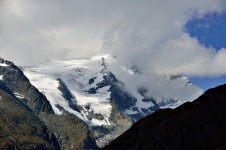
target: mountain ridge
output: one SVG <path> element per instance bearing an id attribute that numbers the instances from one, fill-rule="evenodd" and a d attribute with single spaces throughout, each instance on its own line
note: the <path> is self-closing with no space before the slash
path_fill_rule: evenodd
<path id="1" fill-rule="evenodd" d="M 225 128 L 226 122 L 226 85 L 222 85 L 215 88 L 207 90 L 207 91 L 193 102 L 187 102 L 177 108 L 173 109 L 164 109 L 157 111 L 152 114 L 148 116 L 143 118 L 134 124 L 131 128 L 114 140 L 107 146 L 103 149 L 157 149 L 184 149 L 188 150 L 193 149 L 225 149 L 226 145 L 224 139 L 224 137 L 226 132 Z"/>
<path id="2" fill-rule="evenodd" d="M 25 149 L 23 150 L 30 149 L 59 149 L 59 146 L 53 133 L 49 131 L 45 125 L 41 122 L 37 116 L 33 114 L 28 110 L 20 102 L 16 100 L 7 93 L 2 90 L 0 90 L 0 120 L 1 124 L 0 133 L 1 133 L 0 140 L 0 149 Z"/>

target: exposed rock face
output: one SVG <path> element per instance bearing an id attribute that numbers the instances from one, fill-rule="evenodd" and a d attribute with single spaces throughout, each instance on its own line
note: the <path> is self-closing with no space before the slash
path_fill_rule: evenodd
<path id="1" fill-rule="evenodd" d="M 69 107 L 78 112 L 81 112 L 79 111 L 83 108 L 79 107 L 81 108 L 76 108 L 80 106 L 76 105 L 75 98 L 71 93 L 63 81 L 59 78 L 58 81 L 59 81 L 59 85 L 58 87 L 59 91 L 63 94 L 62 95 L 65 99 L 66 100 L 68 101 Z"/>
<path id="2" fill-rule="evenodd" d="M 129 149 L 127 150 L 136 149 L 156 149 L 154 150 L 167 149 L 171 150 L 180 149 L 192 150 L 195 149 L 226 149 L 225 137 L 226 131 L 226 85 L 223 85 L 209 90 L 193 102 L 188 102 L 182 105 L 175 109 L 165 109 L 157 111 L 135 123 L 130 129 L 113 141 L 107 146 L 103 149 Z"/>
<path id="3" fill-rule="evenodd" d="M 41 112 L 46 113 L 53 113 L 53 110 L 49 102 L 43 94 L 39 92 L 37 88 L 30 84 L 29 80 L 27 78 L 20 69 L 11 62 L 10 61 L 6 61 L 2 59 L 0 59 L 0 63 L 5 64 L 5 66 L 0 66 L 0 75 L 4 76 L 3 77 L 3 81 L 9 90 L 10 89 L 17 97 L 18 95 L 19 100 L 30 108 L 33 112 L 37 113 L 37 114 Z"/>
<path id="4" fill-rule="evenodd" d="M 111 125 L 107 126 L 91 126 L 91 131 L 92 131 L 94 135 L 97 140 L 97 143 L 99 147 L 103 147 L 108 143 L 113 140 L 120 135 L 130 127 L 131 127 L 134 122 L 132 119 L 119 111 L 117 106 L 116 105 L 114 100 L 112 98 L 111 100 L 112 110 L 111 115 L 109 118 L 110 123 L 111 121 Z"/>
<path id="5" fill-rule="evenodd" d="M 118 94 L 119 89 L 118 87 L 118 91 L 115 90 L 117 85 L 117 81 L 114 76 L 113 74 L 109 73 L 104 76 L 104 80 L 103 81 L 98 83 L 97 87 L 89 90 L 87 92 L 91 94 L 94 94 L 100 89 L 107 86 L 111 86 L 112 87 L 108 90 L 112 93 L 110 98 L 112 109 L 112 110 L 111 114 L 109 118 L 109 122 L 111 122 L 111 124 L 107 126 L 90 126 L 90 129 L 94 135 L 94 138 L 97 139 L 98 146 L 101 147 L 105 146 L 105 144 L 114 139 L 131 126 L 134 122 L 132 119 L 119 111 L 118 108 L 123 108 L 119 106 L 116 106 L 114 98 L 114 94 Z M 60 78 L 58 79 L 59 83 L 58 89 L 61 91 L 63 97 L 68 101 L 69 107 L 76 111 L 80 113 L 85 110 L 83 108 L 75 103 L 75 98 L 71 93 L 63 81 Z M 104 119 L 102 115 L 101 114 L 97 114 L 92 111 L 86 113 L 88 113 L 88 119 L 92 120 L 93 118 L 96 119 L 100 120 Z M 78 121 L 77 117 L 71 113 L 70 117 L 66 117 L 73 122 L 73 120 L 77 120 L 78 123 Z M 79 128 L 73 126 L 75 125 L 71 123 L 72 128 Z M 84 125 L 84 121 L 83 124 L 81 122 L 81 129 L 83 128 L 82 125 Z M 58 107 L 64 110 L 63 111 L 67 112 L 62 108 L 60 106 Z M 88 106 L 85 109 L 91 109 Z M 92 83 L 92 79 L 90 79 L 90 83 Z M 55 117 L 57 116 L 56 114 L 54 118 L 59 118 L 59 117 Z M 65 114 L 63 115 L 67 114 L 69 113 L 63 113 Z M 83 132 L 87 132 L 89 131 L 85 131 Z M 63 140 L 61 141 L 65 141 L 67 140 Z M 120 98 L 119 96 L 118 99 Z"/>
<path id="6" fill-rule="evenodd" d="M 70 116 L 69 114 L 65 113 L 64 115 L 60 115 L 52 114 L 42 116 L 42 117 L 47 125 L 51 131 L 53 131 L 57 138 L 62 150 L 66 149 L 67 150 L 75 149 L 79 150 L 86 149 L 99 149 L 96 144 L 95 140 L 89 129 L 85 123 L 76 117 L 74 116 Z"/>
<path id="7" fill-rule="evenodd" d="M 0 90 L 0 149 L 21 149 L 25 150 L 28 149 L 47 149 L 45 150 L 54 149 L 59 149 L 59 147 L 58 143 L 54 134 L 50 132 L 44 124 L 44 123 L 39 120 L 39 118 L 26 109 L 22 104 L 9 95 L 9 94 L 2 90 Z"/>
<path id="8" fill-rule="evenodd" d="M 96 138 L 99 147 L 103 147 L 108 143 L 117 137 L 130 127 L 131 127 L 134 122 L 134 120 L 130 117 L 123 113 L 125 109 L 130 107 L 129 102 L 130 104 L 132 98 L 128 96 L 126 97 L 123 95 L 128 95 L 118 87 L 118 84 L 121 84 L 111 72 L 107 72 L 103 77 L 104 80 L 98 83 L 95 89 L 91 93 L 95 94 L 95 92 L 104 87 L 109 86 L 110 86 L 109 91 L 111 94 L 109 100 L 110 98 L 110 103 L 112 107 L 111 113 L 109 117 L 109 122 L 112 124 L 105 126 L 91 126 L 91 130 Z M 90 118 L 95 118 L 94 114 L 90 114 Z M 96 119 L 97 119 L 101 120 L 102 119 L 97 117 Z"/>
<path id="9" fill-rule="evenodd" d="M 92 134 L 89 130 L 89 127 L 81 120 L 65 111 L 62 115 L 58 115 L 54 114 L 52 107 L 46 97 L 35 87 L 34 87 L 20 69 L 11 62 L 0 59 L 0 118 L 1 120 L 0 135 L 2 135 L 0 138 L 0 149 L 61 149 L 65 150 L 78 149 L 98 149 L 98 148 Z M 68 92 L 66 96 L 70 96 Z M 65 87 L 62 88 L 66 91 Z"/>

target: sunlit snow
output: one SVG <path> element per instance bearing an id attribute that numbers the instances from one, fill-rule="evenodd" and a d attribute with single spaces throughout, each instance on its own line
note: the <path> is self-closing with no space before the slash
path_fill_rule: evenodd
<path id="1" fill-rule="evenodd" d="M 135 107 L 137 107 L 139 111 L 133 111 L 132 108 L 125 110 L 125 114 L 132 115 L 138 113 L 142 113 L 142 108 L 147 109 L 155 105 L 150 101 L 143 101 L 144 97 L 154 99 L 157 104 L 166 103 L 166 105 L 159 106 L 162 108 L 174 108 L 184 103 L 184 102 L 193 100 L 202 94 L 202 90 L 192 85 L 186 77 L 180 77 L 172 79 L 168 76 L 159 75 L 154 73 L 138 73 L 131 69 L 120 65 L 115 58 L 108 55 L 100 56 L 85 60 L 55 61 L 46 61 L 35 66 L 29 67 L 23 67 L 24 72 L 34 86 L 38 88 L 48 99 L 55 113 L 60 115 L 62 113 L 57 106 L 58 105 L 62 107 L 66 110 L 92 125 L 110 125 L 109 118 L 111 113 L 112 107 L 110 103 L 110 97 L 111 93 L 109 91 L 110 86 L 106 86 L 97 90 L 94 95 L 86 91 L 92 88 L 96 88 L 97 84 L 104 80 L 103 76 L 109 71 L 113 73 L 119 81 L 123 83 L 121 90 L 133 97 L 136 98 Z M 59 78 L 63 81 L 73 96 L 75 96 L 71 101 L 84 109 L 80 113 L 74 110 L 70 107 L 68 102 L 62 95 L 58 88 L 59 86 Z M 92 111 L 96 114 L 99 114 L 103 116 L 102 121 L 94 118 L 90 120 L 87 119 L 88 112 Z M 171 99 L 175 100 L 175 103 L 167 103 Z M 94 83 L 89 83 L 89 79 L 94 79 Z M 138 90 L 145 89 L 143 94 Z"/>
<path id="2" fill-rule="evenodd" d="M 18 93 L 14 93 L 14 94 L 17 98 L 22 99 L 24 98 L 24 96 Z"/>
<path id="3" fill-rule="evenodd" d="M 5 67 L 10 66 L 4 63 L 0 63 L 0 66 Z"/>
<path id="4" fill-rule="evenodd" d="M 105 120 L 97 122 L 96 120 L 91 120 L 91 124 L 96 125 L 110 125 L 109 121 L 107 120 L 110 115 L 111 111 L 111 106 L 109 100 L 110 97 L 109 86 L 99 89 L 96 94 L 90 94 L 85 91 L 89 90 L 92 86 L 96 86 L 97 83 L 103 81 L 103 74 L 100 72 L 103 68 L 101 59 L 96 57 L 90 60 L 82 60 L 60 61 L 47 61 L 40 64 L 34 67 L 24 67 L 24 72 L 34 86 L 38 88 L 47 98 L 50 102 L 56 114 L 61 114 L 62 112 L 56 107 L 59 105 L 69 112 L 74 114 L 85 121 L 89 122 L 86 117 L 85 112 L 79 113 L 71 108 L 69 106 L 68 101 L 63 98 L 62 93 L 58 90 L 59 83 L 57 79 L 61 79 L 65 83 L 72 94 L 75 98 L 77 105 L 84 106 L 89 106 L 95 114 L 100 114 L 104 116 Z M 92 77 L 96 77 L 94 83 L 90 85 L 88 83 L 89 79 L 94 78 Z"/>

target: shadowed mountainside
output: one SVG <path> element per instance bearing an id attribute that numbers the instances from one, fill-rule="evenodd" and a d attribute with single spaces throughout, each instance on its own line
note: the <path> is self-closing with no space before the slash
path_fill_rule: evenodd
<path id="1" fill-rule="evenodd" d="M 136 123 L 128 130 L 104 148 L 104 150 L 113 149 L 117 150 L 121 149 L 125 150 L 126 149 L 151 149 L 155 150 L 166 149 L 172 150 L 179 149 L 191 150 L 196 149 L 226 149 L 225 137 L 226 133 L 226 85 L 223 85 L 209 90 L 193 102 L 188 102 L 182 105 L 175 109 L 168 109 L 160 110 L 142 119 Z"/>
<path id="2" fill-rule="evenodd" d="M 26 110 L 23 105 L 18 102 L 12 97 L 6 93 L 2 90 L 0 90 L 0 145 L 0 149 L 55 149 L 59 149 L 59 146 L 55 137 L 39 119 L 38 117 Z"/>

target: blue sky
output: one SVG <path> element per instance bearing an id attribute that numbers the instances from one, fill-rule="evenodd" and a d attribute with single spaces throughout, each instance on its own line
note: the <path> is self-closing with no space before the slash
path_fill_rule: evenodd
<path id="1" fill-rule="evenodd" d="M 191 36 L 197 38 L 200 43 L 206 47 L 211 47 L 217 50 L 217 51 L 221 49 L 222 48 L 226 48 L 226 13 L 221 14 L 215 13 L 205 14 L 202 18 L 194 18 L 186 23 L 185 29 L 190 35 Z M 226 83 L 226 76 L 210 77 L 192 77 L 191 75 L 190 79 L 193 83 L 202 88 L 205 90 Z"/>
<path id="2" fill-rule="evenodd" d="M 209 14 L 208 14 L 201 18 L 195 18 L 186 23 L 186 28 L 187 30 L 192 37 L 196 37 L 199 41 L 199 42 L 203 44 L 207 47 L 213 47 L 217 50 L 221 49 L 223 46 L 225 49 L 226 45 L 226 40 L 225 42 L 226 36 L 226 13 L 222 14 L 213 13 Z"/>

